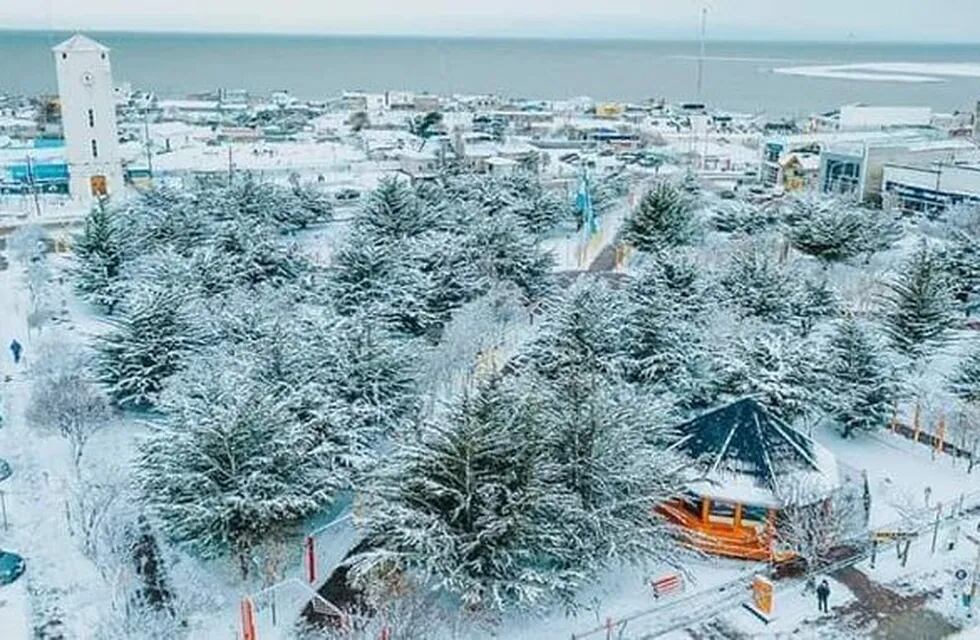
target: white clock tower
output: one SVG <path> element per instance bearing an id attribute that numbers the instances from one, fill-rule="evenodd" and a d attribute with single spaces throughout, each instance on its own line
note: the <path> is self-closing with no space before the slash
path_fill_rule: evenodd
<path id="1" fill-rule="evenodd" d="M 108 48 L 84 35 L 77 34 L 54 48 L 61 113 L 70 182 L 69 187 L 72 198 L 87 203 L 99 197 L 122 195 L 123 190 L 123 178 L 119 152 L 114 96 Z"/>

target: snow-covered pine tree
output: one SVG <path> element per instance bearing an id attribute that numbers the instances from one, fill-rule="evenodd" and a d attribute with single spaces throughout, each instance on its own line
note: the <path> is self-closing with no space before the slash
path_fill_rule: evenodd
<path id="1" fill-rule="evenodd" d="M 158 518 L 167 534 L 176 540 L 191 545 L 207 557 L 230 552 L 236 555 L 244 578 L 250 570 L 250 551 L 263 541 L 290 534 L 299 520 L 329 505 L 337 488 L 332 451 L 319 442 L 312 431 L 292 420 L 287 404 L 275 387 L 257 381 L 228 361 L 187 373 L 164 395 L 159 406 L 165 416 L 155 433 L 142 444 L 137 471 L 144 501 L 150 513 Z"/>
<path id="2" fill-rule="evenodd" d="M 722 360 L 721 390 L 734 397 L 753 396 L 776 415 L 791 423 L 797 418 L 814 416 L 822 405 L 825 385 L 820 368 L 821 356 L 813 341 L 801 338 L 783 329 L 759 327 L 740 337 L 729 347 Z"/>
<path id="3" fill-rule="evenodd" d="M 302 360 L 307 361 L 303 371 L 294 371 L 290 377 L 296 389 L 302 391 L 302 414 L 319 437 L 332 443 L 342 465 L 356 474 L 371 467 L 377 462 L 376 448 L 384 439 L 406 434 L 417 419 L 420 402 L 418 395 L 414 354 L 408 345 L 394 339 L 381 323 L 366 314 L 354 317 L 304 323 L 303 336 L 297 338 Z"/>
<path id="4" fill-rule="evenodd" d="M 373 580 L 404 570 L 429 588 L 443 590 L 461 599 L 468 608 L 495 612 L 515 607 L 534 608 L 579 584 L 575 573 L 555 565 L 554 554 L 565 543 L 561 522 L 544 517 L 552 498 L 541 480 L 549 464 L 522 435 L 526 424 L 533 421 L 533 410 L 522 397 L 493 383 L 464 400 L 447 417 L 429 424 L 418 442 L 403 439 L 394 456 L 376 473 L 369 488 L 361 493 L 367 507 L 362 521 L 368 549 L 352 558 L 354 579 Z"/>
<path id="5" fill-rule="evenodd" d="M 627 308 L 624 328 L 627 378 L 655 389 L 672 392 L 683 407 L 701 406 L 711 400 L 714 381 L 713 362 L 704 340 L 705 318 L 702 314 L 706 306 L 706 291 L 696 266 L 681 254 L 659 254 L 626 287 Z"/>
<path id="6" fill-rule="evenodd" d="M 970 349 L 960 361 L 954 373 L 950 376 L 947 386 L 952 393 L 962 400 L 980 406 L 980 341 Z"/>
<path id="7" fill-rule="evenodd" d="M 792 200 L 785 215 L 785 221 L 787 225 L 787 237 L 795 248 L 802 252 L 828 262 L 845 260 L 863 252 L 865 248 L 863 242 L 865 237 L 863 227 L 866 221 L 862 211 L 850 203 L 826 198 L 816 198 L 812 196 L 803 196 Z"/>
<path id="8" fill-rule="evenodd" d="M 613 208 L 629 192 L 629 182 L 626 176 L 622 173 L 613 173 L 601 176 L 595 180 L 592 195 L 592 203 L 597 213 L 603 213 Z"/>
<path id="9" fill-rule="evenodd" d="M 552 254 L 542 249 L 533 236 L 526 231 L 515 216 L 507 214 L 474 221 L 467 230 L 465 245 L 470 259 L 486 282 L 467 296 L 467 300 L 474 299 L 490 288 L 486 285 L 512 285 L 518 288 L 529 301 L 538 301 L 550 291 L 552 283 L 551 275 L 554 262 Z"/>
<path id="10" fill-rule="evenodd" d="M 493 217 L 502 211 L 514 215 L 529 232 L 535 235 L 546 233 L 568 216 L 566 208 L 558 196 L 544 188 L 539 178 L 529 173 L 523 172 L 498 178 L 490 177 L 480 177 L 469 183 L 474 187 L 473 192 L 478 198 L 481 212 L 487 217 Z"/>
<path id="11" fill-rule="evenodd" d="M 170 288 L 147 285 L 131 289 L 118 315 L 112 322 L 113 329 L 97 339 L 99 376 L 108 388 L 115 402 L 124 407 L 147 407 L 153 404 L 166 378 L 177 371 L 185 355 L 199 343 L 195 327 L 188 317 L 185 296 Z"/>
<path id="12" fill-rule="evenodd" d="M 125 225 L 125 233 L 120 233 L 120 240 L 126 262 L 168 247 L 179 255 L 187 255 L 211 237 L 215 212 L 221 209 L 223 188 L 211 189 L 200 183 L 192 189 L 180 191 L 163 187 L 143 191 L 126 203 L 114 214 L 116 220 Z"/>
<path id="13" fill-rule="evenodd" d="M 860 323 L 852 317 L 847 317 L 837 322 L 824 351 L 823 365 L 826 376 L 827 391 L 825 397 L 828 413 L 840 425 L 842 437 L 847 438 L 859 431 L 872 431 L 886 424 L 892 412 L 899 392 L 897 378 L 885 352 L 871 328 Z"/>
<path id="14" fill-rule="evenodd" d="M 885 283 L 885 290 L 881 300 L 881 313 L 883 328 L 898 350 L 907 355 L 923 355 L 931 347 L 947 340 L 955 317 L 955 287 L 940 253 L 923 242 L 904 264 L 900 270 Z"/>
<path id="15" fill-rule="evenodd" d="M 752 242 L 738 247 L 733 251 L 727 271 L 721 278 L 722 289 L 743 315 L 758 317 L 773 322 L 783 322 L 790 312 L 794 288 L 791 276 L 785 268 L 779 264 L 774 254 L 774 250 L 763 244 Z"/>
<path id="16" fill-rule="evenodd" d="M 251 286 L 266 281 L 280 283 L 292 280 L 309 270 L 309 266 L 293 244 L 284 244 L 273 228 L 255 222 L 245 217 L 238 217 L 221 222 L 216 228 L 211 242 L 215 248 L 228 256 L 226 266 L 232 270 L 227 277 L 234 282 Z"/>
<path id="17" fill-rule="evenodd" d="M 955 298 L 968 316 L 978 308 L 977 298 L 980 297 L 980 224 L 975 234 L 959 230 L 953 232 L 953 236 L 944 251 L 944 258 L 951 276 L 955 290 Z M 980 213 L 976 214 L 980 219 Z"/>
<path id="18" fill-rule="evenodd" d="M 818 320 L 833 317 L 840 311 L 840 299 L 826 277 L 803 277 L 796 285 L 790 300 L 789 313 L 801 336 L 807 336 Z"/>
<path id="19" fill-rule="evenodd" d="M 407 184 L 394 178 L 384 178 L 369 196 L 354 224 L 355 229 L 363 229 L 378 241 L 397 240 L 419 235 L 434 228 L 438 223 L 438 216 L 432 207 L 421 201 Z"/>
<path id="20" fill-rule="evenodd" d="M 292 214 L 288 220 L 302 229 L 313 223 L 329 221 L 333 216 L 334 210 L 332 201 L 327 193 L 319 189 L 311 183 L 303 183 L 297 178 L 290 180 L 291 190 L 291 195 L 294 201 L 291 208 Z"/>
<path id="21" fill-rule="evenodd" d="M 489 275 L 482 272 L 480 263 L 472 247 L 468 246 L 466 237 L 446 230 L 433 230 L 410 239 L 405 244 L 408 255 L 403 267 L 423 286 L 414 292 L 413 298 L 422 302 L 426 313 L 433 320 L 424 332 L 434 338 L 450 317 L 452 311 L 487 289 L 490 283 Z M 485 244 L 480 250 L 487 251 L 492 250 Z M 464 224 L 479 224 L 477 219 Z"/>
<path id="22" fill-rule="evenodd" d="M 654 513 L 653 507 L 683 492 L 684 464 L 665 451 L 675 438 L 668 426 L 674 416 L 668 405 L 644 391 L 638 392 L 621 379 L 580 376 L 557 380 L 524 374 L 518 382 L 541 408 L 541 417 L 535 425 L 535 438 L 542 454 L 551 466 L 548 486 L 551 493 L 561 497 L 552 519 L 561 523 L 564 542 L 557 563 L 591 580 L 610 565 L 673 561 L 676 551 L 672 528 Z"/>
<path id="23" fill-rule="evenodd" d="M 565 496 L 561 513 L 553 517 L 565 524 L 568 542 L 560 563 L 590 576 L 611 561 L 633 562 L 658 557 L 669 546 L 664 529 L 653 516 L 650 507 L 678 490 L 678 472 L 663 451 L 671 436 L 663 426 L 670 421 L 670 409 L 646 389 L 636 392 L 618 375 L 624 367 L 623 295 L 599 280 L 581 278 L 548 310 L 538 335 L 524 349 L 513 366 L 517 386 L 540 408 L 540 421 L 534 424 L 533 440 L 543 444 L 546 459 L 556 465 L 551 490 Z"/>
<path id="24" fill-rule="evenodd" d="M 863 251 L 866 255 L 865 262 L 870 261 L 870 256 L 875 253 L 891 249 L 901 238 L 904 232 L 903 228 L 895 214 L 888 210 L 881 210 L 863 209 L 861 245 Z"/>
<path id="25" fill-rule="evenodd" d="M 110 313 L 117 301 L 115 286 L 116 280 L 119 276 L 122 263 L 122 250 L 118 236 L 119 232 L 115 223 L 115 211 L 101 202 L 87 214 L 83 233 L 74 240 L 73 251 L 78 263 L 75 270 L 76 286 L 86 300 L 108 309 Z"/>
<path id="26" fill-rule="evenodd" d="M 374 243 L 370 234 L 362 232 L 353 232 L 349 241 L 339 248 L 334 256 L 331 274 L 331 283 L 338 310 L 347 315 L 368 309 L 387 301 L 393 291 L 395 274 L 404 268 L 398 261 L 404 259 L 404 253 L 388 243 Z"/>
<path id="27" fill-rule="evenodd" d="M 529 301 L 540 299 L 550 288 L 552 258 L 536 242 L 506 203 L 489 205 L 505 207 L 491 215 L 482 210 L 481 198 L 491 197 L 472 193 L 472 181 L 454 178 L 443 187 L 426 188 L 420 198 L 396 182 L 386 182 L 379 187 L 348 240 L 336 255 L 330 280 L 340 312 L 346 315 L 371 310 L 404 333 L 436 339 L 454 309 L 482 295 L 497 283 L 511 283 L 523 289 Z M 425 212 L 421 218 L 411 217 L 418 211 Z M 422 217 L 428 221 L 424 224 L 416 225 Z"/>
<path id="28" fill-rule="evenodd" d="M 644 195 L 637 207 L 624 222 L 623 239 L 641 251 L 652 251 L 687 244 L 695 235 L 695 222 L 692 207 L 688 195 L 676 187 L 666 182 L 662 182 L 655 188 Z"/>
<path id="29" fill-rule="evenodd" d="M 737 199 L 735 200 L 722 201 L 714 207 L 711 216 L 711 224 L 718 231 L 751 235 L 761 232 L 776 224 L 778 217 L 773 207 L 760 205 Z"/>
<path id="30" fill-rule="evenodd" d="M 550 301 L 540 331 L 518 357 L 519 366 L 531 370 L 548 379 L 571 384 L 580 378 L 594 380 L 621 373 L 623 365 L 623 296 L 621 292 L 610 288 L 601 278 L 580 277 L 567 291 Z"/>

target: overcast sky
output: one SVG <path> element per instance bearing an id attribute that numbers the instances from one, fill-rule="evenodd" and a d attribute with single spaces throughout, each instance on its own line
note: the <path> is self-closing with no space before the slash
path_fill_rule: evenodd
<path id="1" fill-rule="evenodd" d="M 581 37 L 697 37 L 700 0 L 0 0 L 0 27 L 18 29 L 285 32 L 388 35 L 392 34 Z M 800 39 L 938 41 L 980 42 L 980 0 L 709 0 L 708 37 L 721 38 L 783 38 Z"/>

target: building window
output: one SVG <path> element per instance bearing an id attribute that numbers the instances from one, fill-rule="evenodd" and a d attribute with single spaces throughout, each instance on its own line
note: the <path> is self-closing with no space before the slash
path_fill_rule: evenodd
<path id="1" fill-rule="evenodd" d="M 94 110 L 93 109 L 89 109 L 87 113 L 88 117 L 88 122 L 91 129 L 95 126 L 94 114 Z"/>
<path id="2" fill-rule="evenodd" d="M 67 53 L 62 53 L 61 56 L 63 60 L 66 60 L 68 56 L 67 57 Z"/>
<path id="3" fill-rule="evenodd" d="M 839 194 L 844 195 L 854 193 L 858 190 L 860 181 L 860 164 L 855 161 L 832 159 L 827 159 L 822 190 L 826 193 Z"/>
<path id="4" fill-rule="evenodd" d="M 92 154 L 93 158 L 98 158 L 98 145 L 96 140 L 92 140 L 91 143 Z"/>

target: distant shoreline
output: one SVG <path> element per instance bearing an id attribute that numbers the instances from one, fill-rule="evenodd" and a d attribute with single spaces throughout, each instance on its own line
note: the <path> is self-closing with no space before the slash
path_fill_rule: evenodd
<path id="1" fill-rule="evenodd" d="M 321 99 L 351 90 L 378 92 L 401 90 L 444 95 L 483 94 L 545 100 L 567 100 L 586 96 L 598 101 L 639 102 L 650 99 L 678 102 L 699 101 L 719 109 L 743 113 L 763 113 L 772 118 L 800 117 L 854 103 L 930 107 L 939 112 L 975 109 L 977 78 L 962 73 L 965 65 L 980 65 L 980 45 L 913 44 L 764 40 L 710 40 L 704 58 L 702 93 L 697 91 L 698 42 L 690 39 L 509 38 L 429 36 L 211 33 L 201 32 L 106 31 L 88 32 L 113 50 L 112 65 L 116 81 L 172 99 L 226 87 L 263 95 L 282 89 L 301 99 Z M 7 30 L 0 33 L 0 91 L 28 95 L 51 93 L 55 90 L 51 47 L 71 35 L 71 31 Z"/>
<path id="2" fill-rule="evenodd" d="M 99 35 L 149 35 L 175 37 L 185 36 L 198 37 L 202 36 L 260 38 L 361 39 L 393 40 L 504 41 L 532 42 L 537 41 L 616 43 L 669 43 L 685 44 L 698 43 L 698 38 L 671 34 L 641 36 L 637 35 L 612 36 L 592 35 L 536 35 L 530 34 L 508 35 L 501 34 L 435 33 L 430 34 L 408 33 L 348 32 L 208 30 L 178 30 L 97 28 L 20 28 L 0 27 L 0 34 L 56 34 L 60 37 L 78 32 Z M 729 36 L 720 37 L 714 36 L 708 39 L 708 46 L 731 44 L 819 45 L 869 47 L 886 45 L 917 47 L 949 46 L 954 47 L 980 47 L 980 40 L 974 41 L 881 39 L 873 38 L 858 40 L 826 38 L 770 37 Z"/>

